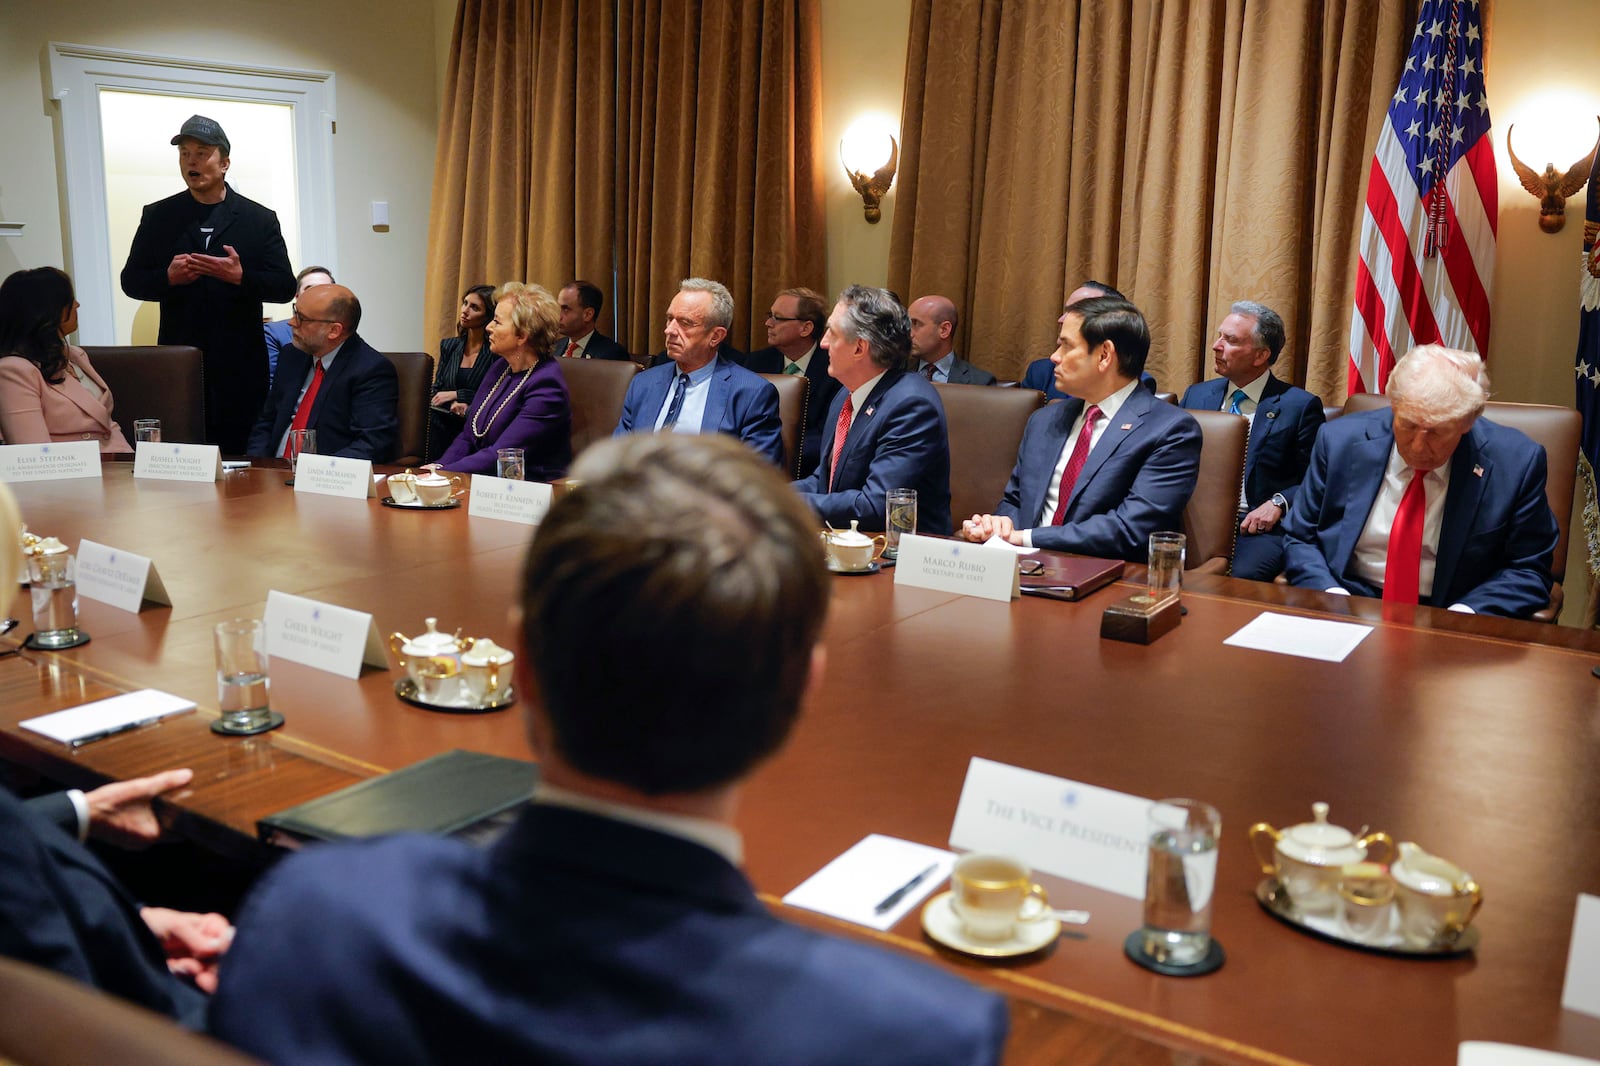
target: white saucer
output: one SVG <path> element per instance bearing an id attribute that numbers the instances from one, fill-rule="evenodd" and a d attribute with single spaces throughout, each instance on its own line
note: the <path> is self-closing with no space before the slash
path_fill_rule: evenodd
<path id="1" fill-rule="evenodd" d="M 1018 922 L 1013 937 L 1003 941 L 984 941 L 972 939 L 965 931 L 963 924 L 953 909 L 953 892 L 946 891 L 930 899 L 922 911 L 923 930 L 935 941 L 956 951 L 975 956 L 996 958 L 1021 956 L 1042 950 L 1056 940 L 1060 933 L 1061 922 L 1053 917 Z"/>

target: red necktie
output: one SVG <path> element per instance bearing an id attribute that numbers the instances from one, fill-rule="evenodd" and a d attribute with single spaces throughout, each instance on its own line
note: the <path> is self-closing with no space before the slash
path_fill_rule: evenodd
<path id="1" fill-rule="evenodd" d="M 926 363 L 922 369 L 923 376 L 930 382 L 934 380 L 934 375 L 936 368 L 935 364 L 931 363 Z"/>
<path id="2" fill-rule="evenodd" d="M 1075 483 L 1086 463 L 1091 448 L 1091 441 L 1094 425 L 1102 415 L 1098 406 L 1091 404 L 1086 411 L 1084 421 L 1061 479 L 1058 492 L 1058 503 L 1050 524 L 1063 525 Z"/>
<path id="3" fill-rule="evenodd" d="M 320 359 L 315 362 L 313 378 L 298 406 L 290 428 L 291 434 L 295 430 L 302 430 L 306 428 L 318 392 L 324 377 L 324 368 Z M 290 445 L 286 438 L 283 457 L 290 458 Z"/>
<path id="4" fill-rule="evenodd" d="M 836 421 L 834 445 L 830 464 L 829 485 L 829 492 L 833 490 L 834 479 L 837 473 L 838 464 L 851 423 L 853 412 L 853 403 L 850 394 L 846 393 L 843 404 Z"/>
<path id="5" fill-rule="evenodd" d="M 1416 605 L 1419 600 L 1421 554 L 1426 503 L 1424 470 L 1413 470 L 1411 480 L 1402 497 L 1391 528 L 1387 554 L 1382 598 L 1384 602 Z"/>

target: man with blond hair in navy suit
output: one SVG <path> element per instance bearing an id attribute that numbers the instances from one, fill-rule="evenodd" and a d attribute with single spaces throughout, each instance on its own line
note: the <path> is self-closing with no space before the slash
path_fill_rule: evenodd
<path id="1" fill-rule="evenodd" d="M 244 908 L 210 1017 L 215 1033 L 268 1061 L 282 1063 L 765 1063 L 980 1064 L 998 1062 L 1008 1023 L 1005 1001 L 920 961 L 790 924 L 771 914 L 739 869 L 742 840 L 733 820 L 743 781 L 781 747 L 825 665 L 821 635 L 830 589 L 814 520 L 770 463 L 720 435 L 641 434 L 602 442 L 581 455 L 571 474 L 581 486 L 554 504 L 534 535 L 523 574 L 517 683 L 542 775 L 530 808 L 488 849 L 437 837 L 407 836 L 306 849 L 269 872 Z"/>
<path id="2" fill-rule="evenodd" d="M 1346 415 L 1328 424 L 1319 435 L 1306 476 L 1286 522 L 1286 577 L 1291 584 L 1337 593 L 1381 597 L 1387 602 L 1445 607 L 1459 611 L 1526 617 L 1548 605 L 1558 528 L 1546 497 L 1547 458 L 1542 447 L 1521 433 L 1480 417 L 1488 398 L 1489 378 L 1479 355 L 1428 344 L 1413 350 L 1398 362 L 1386 385 L 1392 408 Z"/>
<path id="3" fill-rule="evenodd" d="M 1094 297 L 1071 304 L 1060 318 L 1059 349 L 1052 355 L 1058 387 L 1072 398 L 1049 405 L 1032 416 L 1025 429 L 1014 470 L 994 514 L 973 515 L 963 523 L 962 536 L 982 542 L 996 535 L 1017 545 L 1139 562 L 1147 559 L 1150 532 L 1182 529 L 1182 514 L 1198 480 L 1202 432 L 1190 414 L 1157 399 L 1139 384 L 1150 341 L 1148 326 L 1135 305 L 1117 297 Z"/>
<path id="4" fill-rule="evenodd" d="M 1257 302 L 1233 302 L 1212 346 L 1215 370 L 1221 377 L 1190 386 L 1180 404 L 1186 409 L 1230 412 L 1250 419 L 1247 455 L 1238 516 L 1239 526 L 1231 568 L 1232 576 L 1271 582 L 1283 569 L 1282 518 L 1293 503 L 1310 458 L 1312 447 L 1325 420 L 1321 401 L 1305 390 L 1285 383 L 1270 372 L 1287 340 L 1283 320 L 1276 312 Z"/>
<path id="5" fill-rule="evenodd" d="M 720 432 L 738 438 L 780 467 L 784 462 L 777 392 L 771 383 L 718 354 L 732 324 L 734 309 L 732 294 L 720 282 L 688 277 L 670 303 L 664 332 L 668 361 L 640 373 L 629 384 L 615 435 L 652 430 L 680 433 Z"/>

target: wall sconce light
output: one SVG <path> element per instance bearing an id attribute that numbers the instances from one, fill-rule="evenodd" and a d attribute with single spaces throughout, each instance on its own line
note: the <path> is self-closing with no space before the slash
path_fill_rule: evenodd
<path id="1" fill-rule="evenodd" d="M 1507 130 L 1507 148 L 1513 167 L 1523 187 L 1540 201 L 1539 227 L 1546 233 L 1557 233 L 1564 227 L 1566 199 L 1581 190 L 1587 182 L 1597 149 L 1600 149 L 1600 138 L 1585 157 L 1576 162 L 1563 174 L 1558 174 L 1552 163 L 1548 162 L 1542 174 L 1518 158 L 1511 146 L 1511 135 L 1515 127 L 1514 122 Z"/>
<path id="2" fill-rule="evenodd" d="M 863 200 L 866 222 L 876 224 L 881 220 L 881 200 L 892 184 L 898 166 L 898 144 L 887 123 L 875 117 L 866 116 L 852 124 L 840 141 L 840 159 L 853 187 Z"/>

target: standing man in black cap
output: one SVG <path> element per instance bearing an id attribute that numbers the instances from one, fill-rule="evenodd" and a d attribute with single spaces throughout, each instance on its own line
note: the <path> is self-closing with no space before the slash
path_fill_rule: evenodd
<path id="1" fill-rule="evenodd" d="M 159 343 L 198 346 L 204 353 L 207 442 L 219 444 L 225 454 L 243 454 L 248 436 L 267 393 L 269 376 L 263 329 L 263 304 L 288 302 L 294 295 L 295 281 L 276 213 L 234 191 L 224 180 L 230 161 L 230 141 L 216 120 L 194 114 L 170 142 L 179 147 L 180 171 L 188 190 L 146 206 L 121 277 L 122 291 L 131 298 L 161 303 Z"/>

